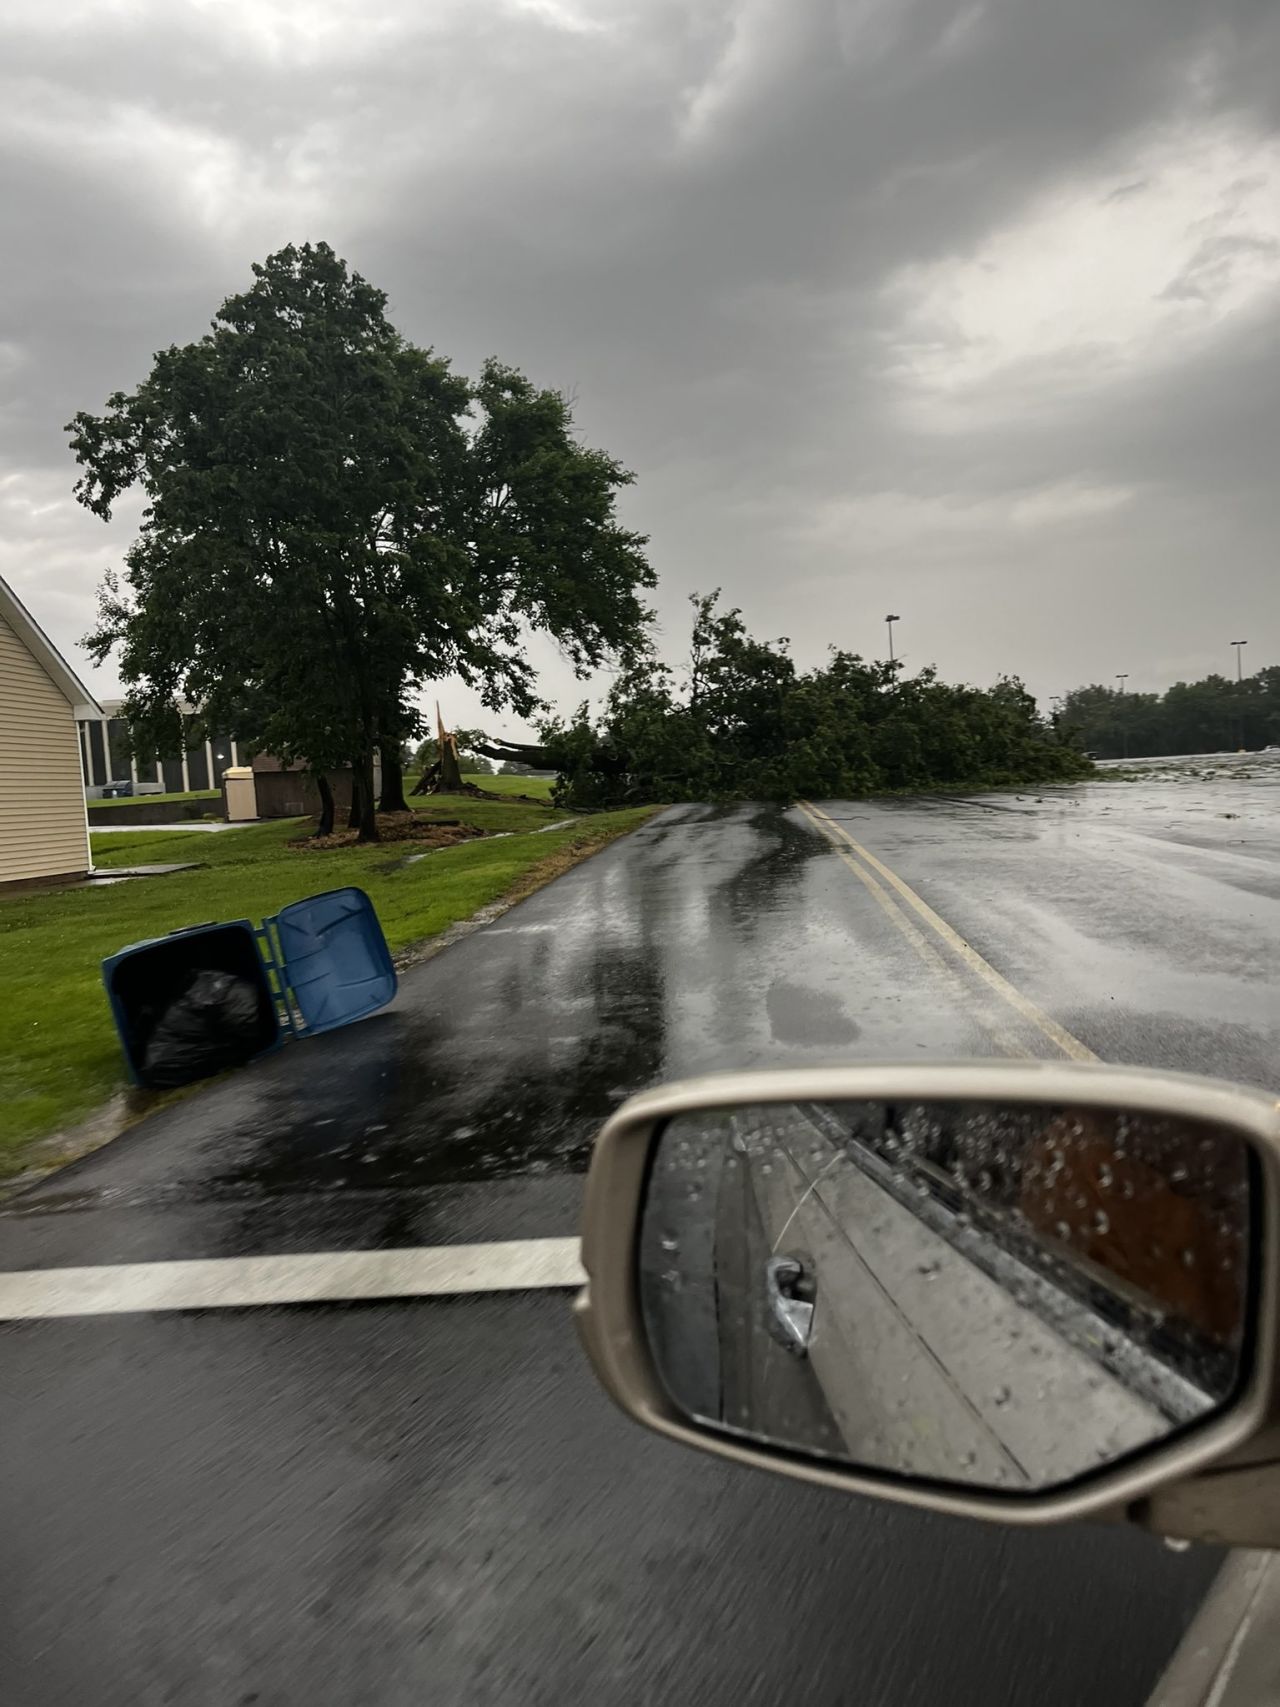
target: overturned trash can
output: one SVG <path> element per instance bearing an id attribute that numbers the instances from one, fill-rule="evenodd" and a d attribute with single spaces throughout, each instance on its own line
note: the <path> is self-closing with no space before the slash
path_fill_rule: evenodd
<path id="1" fill-rule="evenodd" d="M 372 902 L 364 891 L 353 887 L 329 891 L 292 904 L 255 927 L 249 920 L 197 925 L 126 947 L 102 962 L 103 980 L 132 1081 L 158 1089 L 183 1084 L 247 1062 L 290 1039 L 337 1029 L 379 1010 L 393 998 L 398 984 L 394 966 Z"/>

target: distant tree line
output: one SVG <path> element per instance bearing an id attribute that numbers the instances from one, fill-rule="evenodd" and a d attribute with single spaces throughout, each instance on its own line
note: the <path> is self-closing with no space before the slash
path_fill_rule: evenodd
<path id="1" fill-rule="evenodd" d="M 1163 693 L 1126 693 L 1098 684 L 1078 687 L 1063 697 L 1054 721 L 1063 739 L 1100 758 L 1140 757 L 1258 749 L 1280 741 L 1280 666 L 1270 665 L 1238 682 L 1218 673 L 1195 682 L 1177 682 Z"/>
<path id="2" fill-rule="evenodd" d="M 907 678 L 899 664 L 870 660 L 835 648 L 824 666 L 804 672 L 793 662 L 786 639 L 764 642 L 749 635 L 737 609 L 722 610 L 715 595 L 695 597 L 690 659 L 681 679 L 652 658 L 621 671 L 597 720 L 583 706 L 572 720 L 546 723 L 540 757 L 560 772 L 556 798 L 565 804 L 589 808 L 629 800 L 778 799 L 857 796 L 895 790 L 944 789 L 1069 781 L 1088 773 L 1089 765 L 1077 750 L 1059 740 L 1020 681 L 1006 677 L 987 689 L 942 682 L 931 668 Z"/>

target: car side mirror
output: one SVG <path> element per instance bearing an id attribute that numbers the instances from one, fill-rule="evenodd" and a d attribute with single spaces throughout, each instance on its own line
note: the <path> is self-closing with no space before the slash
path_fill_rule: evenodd
<path id="1" fill-rule="evenodd" d="M 1097 1065 L 978 1062 L 771 1072 L 707 1079 L 645 1093 L 620 1108 L 599 1135 L 587 1184 L 579 1323 L 588 1354 L 608 1392 L 634 1418 L 681 1442 L 788 1475 L 950 1512 L 1023 1523 L 1120 1515 L 1175 1534 L 1280 1546 L 1280 1500 L 1262 1497 L 1280 1482 L 1280 1413 L 1276 1392 L 1280 1108 L 1275 1097 L 1202 1079 Z"/>

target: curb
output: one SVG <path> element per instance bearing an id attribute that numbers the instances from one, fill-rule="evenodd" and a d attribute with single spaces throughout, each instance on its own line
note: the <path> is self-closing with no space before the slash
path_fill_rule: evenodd
<path id="1" fill-rule="evenodd" d="M 1232 1554 L 1220 1572 L 1147 1703 L 1147 1707 L 1258 1707 L 1280 1700 L 1280 1554 L 1264 1551 L 1239 1551 Z"/>

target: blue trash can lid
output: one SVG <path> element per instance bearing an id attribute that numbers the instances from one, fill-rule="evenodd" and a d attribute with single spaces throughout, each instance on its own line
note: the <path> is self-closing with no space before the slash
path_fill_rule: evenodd
<path id="1" fill-rule="evenodd" d="M 292 904 L 266 922 L 275 928 L 283 966 L 298 1012 L 309 1032 L 322 1032 L 358 1020 L 390 1002 L 397 989 L 396 972 L 372 902 L 362 890 L 353 887 L 330 891 Z"/>

